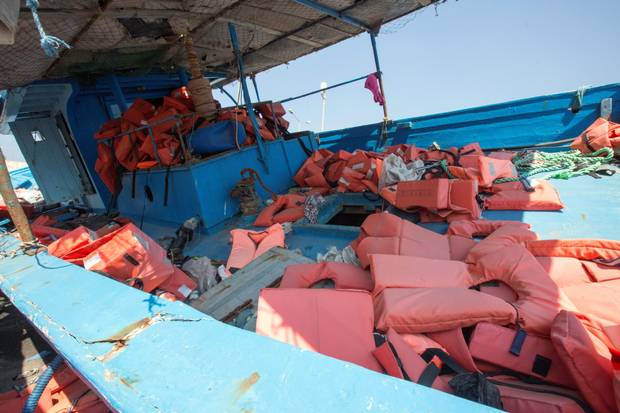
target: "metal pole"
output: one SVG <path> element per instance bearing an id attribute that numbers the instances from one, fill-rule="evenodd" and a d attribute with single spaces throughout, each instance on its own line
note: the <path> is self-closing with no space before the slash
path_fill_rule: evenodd
<path id="1" fill-rule="evenodd" d="M 259 103 L 261 100 L 259 94 L 259 93 L 255 76 L 254 74 L 251 74 L 250 77 L 252 81 L 254 89 L 256 94 L 257 100 Z"/>
<path id="2" fill-rule="evenodd" d="M 321 127 L 320 131 L 322 132 L 324 131 L 325 123 L 326 100 L 326 94 L 327 82 L 323 81 L 324 82 L 321 82 L 320 86 L 322 90 L 321 95 L 322 102 L 321 119 Z"/>
<path id="3" fill-rule="evenodd" d="M 10 176 L 4 155 L 0 148 L 0 194 L 2 197 L 12 220 L 20 236 L 22 243 L 33 243 L 36 239 L 33 234 L 27 218 L 21 205 L 18 200 L 11 182 Z"/>
<path id="4" fill-rule="evenodd" d="M 121 112 L 127 111 L 128 107 L 121 87 L 116 76 L 114 75 L 108 75 L 106 77 L 109 85 L 115 97 L 117 103 Z"/>
<path id="5" fill-rule="evenodd" d="M 189 80 L 187 72 L 184 68 L 179 68 L 178 71 L 179 80 L 182 86 L 187 86 Z"/>
<path id="6" fill-rule="evenodd" d="M 219 90 L 224 94 L 231 99 L 235 106 L 239 106 L 239 104 L 237 100 L 227 91 L 222 87 L 220 87 Z"/>
<path id="7" fill-rule="evenodd" d="M 376 42 L 376 33 L 369 33 L 373 50 L 374 57 L 377 77 L 378 77 L 380 89 L 384 99 L 383 106 L 382 104 L 384 115 L 384 122 L 387 122 L 389 119 L 387 105 L 387 101 L 384 88 L 378 53 Z"/>
<path id="8" fill-rule="evenodd" d="M 243 93 L 245 105 L 253 126 L 254 131 L 259 154 L 259 158 L 264 165 L 266 169 L 268 168 L 265 159 L 265 150 L 257 120 L 254 111 L 246 81 L 244 70 L 242 54 L 239 48 L 238 38 L 234 24 L 228 22 L 228 27 L 232 45 L 237 62 L 239 73 L 239 79 Z"/>
<path id="9" fill-rule="evenodd" d="M 305 97 L 315 94 L 319 93 L 345 85 L 358 81 L 366 79 L 369 75 L 364 75 L 359 77 L 327 87 L 311 91 L 297 96 L 291 97 L 284 99 L 278 101 L 281 103 L 285 103 Z"/>

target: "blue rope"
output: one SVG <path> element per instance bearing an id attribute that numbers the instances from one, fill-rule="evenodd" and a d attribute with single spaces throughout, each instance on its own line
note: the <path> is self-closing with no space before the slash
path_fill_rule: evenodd
<path id="1" fill-rule="evenodd" d="M 59 51 L 62 47 L 70 50 L 71 46 L 58 37 L 47 35 L 44 30 L 37 10 L 39 6 L 39 0 L 26 0 L 26 6 L 30 8 L 33 16 L 33 19 L 41 38 L 40 43 L 46 55 L 50 57 L 59 57 Z"/>
<path id="2" fill-rule="evenodd" d="M 59 355 L 57 355 L 48 366 L 41 376 L 39 378 L 31 394 L 30 394 L 22 411 L 22 413 L 33 413 L 37 406 L 40 398 L 43 392 L 51 379 L 51 378 L 54 373 L 58 368 L 63 361 L 63 358 Z"/>

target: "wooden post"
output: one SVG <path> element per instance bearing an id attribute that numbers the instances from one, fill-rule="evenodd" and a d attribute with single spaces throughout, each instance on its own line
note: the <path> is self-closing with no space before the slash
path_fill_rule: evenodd
<path id="1" fill-rule="evenodd" d="M 0 150 L 0 192 L 11 218 L 18 232 L 23 243 L 31 243 L 36 240 L 32 232 L 27 218 L 21 205 L 18 200 L 13 188 L 5 157 L 1 149 Z"/>

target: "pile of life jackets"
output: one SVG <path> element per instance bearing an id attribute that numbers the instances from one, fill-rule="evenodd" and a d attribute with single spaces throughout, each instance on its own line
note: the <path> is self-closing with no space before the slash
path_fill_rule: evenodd
<path id="1" fill-rule="evenodd" d="M 620 407 L 620 259 L 620 242 L 604 240 L 539 240 L 528 224 L 510 221 L 464 220 L 452 222 L 446 235 L 438 234 L 388 213 L 378 213 L 369 216 L 362 225 L 359 237 L 352 243 L 362 267 L 332 262 L 292 265 L 286 268 L 279 288 L 263 289 L 260 294 L 256 333 L 306 349 L 512 412 L 580 412 L 615 413 Z M 331 279 L 335 288 L 312 288 L 317 282 Z"/>
<path id="2" fill-rule="evenodd" d="M 299 186 L 324 191 L 335 190 L 339 192 L 362 192 L 369 191 L 378 194 L 390 204 L 401 210 L 418 213 L 422 222 L 467 220 L 478 219 L 482 209 L 497 210 L 560 210 L 563 205 L 556 190 L 549 181 L 541 180 L 528 181 L 520 180 L 512 159 L 517 152 L 498 151 L 485 154 L 476 142 L 460 148 L 439 149 L 435 146 L 427 150 L 404 144 L 389 147 L 382 153 L 359 150 L 352 153 L 342 150 L 335 153 L 325 149 L 317 150 L 306 160 L 293 179 Z M 385 157 L 392 154 L 401 158 L 405 164 L 420 160 L 423 165 L 419 180 L 403 181 L 379 188 L 379 182 Z M 495 183 L 506 177 L 509 182 Z"/>
<path id="3" fill-rule="evenodd" d="M 63 366 L 55 371 L 40 397 L 37 405 L 33 412 L 38 413 L 63 413 L 67 412 L 82 413 L 107 413 L 110 411 L 101 399 L 92 391 L 87 386 L 69 367 Z M 29 396 L 32 392 L 36 384 L 32 384 L 25 389 L 19 392 L 14 390 L 0 394 L 0 410 L 4 413 L 18 413 L 22 412 Z"/>
<path id="4" fill-rule="evenodd" d="M 187 139 L 196 128 L 205 127 L 215 122 L 230 120 L 238 122 L 244 126 L 247 137 L 245 144 L 249 145 L 255 143 L 254 128 L 245 108 L 235 108 L 218 112 L 217 119 L 205 119 L 194 113 L 194 105 L 187 87 L 182 87 L 175 90 L 168 96 L 163 97 L 159 106 L 140 98 L 136 99 L 128 109 L 118 118 L 106 121 L 94 135 L 97 146 L 98 157 L 95 165 L 95 169 L 110 192 L 115 195 L 120 192 L 120 174 L 124 171 L 132 171 L 152 168 L 158 165 L 155 150 L 162 165 L 168 167 L 180 164 L 189 154 L 183 153 L 181 139 Z M 274 140 L 276 136 L 286 134 L 289 124 L 283 117 L 286 112 L 280 103 L 264 103 L 256 105 L 256 117 L 262 138 L 266 140 Z M 156 149 L 152 146 L 154 137 Z M 150 126 L 151 136 L 148 128 L 143 127 Z"/>
<path id="5" fill-rule="evenodd" d="M 84 226 L 79 226 L 73 230 L 69 231 L 47 246 L 48 253 L 76 265 L 82 266 L 88 270 L 100 272 L 118 281 L 126 283 L 134 287 L 170 300 L 185 300 L 197 286 L 196 282 L 177 267 L 168 259 L 166 251 L 154 240 L 145 234 L 132 223 L 125 220 L 107 225 L 96 231 L 92 231 Z"/>

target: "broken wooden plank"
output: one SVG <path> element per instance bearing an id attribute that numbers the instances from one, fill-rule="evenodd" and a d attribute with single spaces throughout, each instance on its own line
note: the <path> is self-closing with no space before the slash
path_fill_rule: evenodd
<path id="1" fill-rule="evenodd" d="M 251 262 L 246 266 L 204 293 L 198 298 L 190 303 L 192 307 L 221 321 L 232 322 L 241 311 L 248 309 L 254 314 L 257 307 L 258 296 L 261 289 L 277 285 L 287 265 L 315 262 L 297 253 L 283 248 L 274 247 Z"/>

